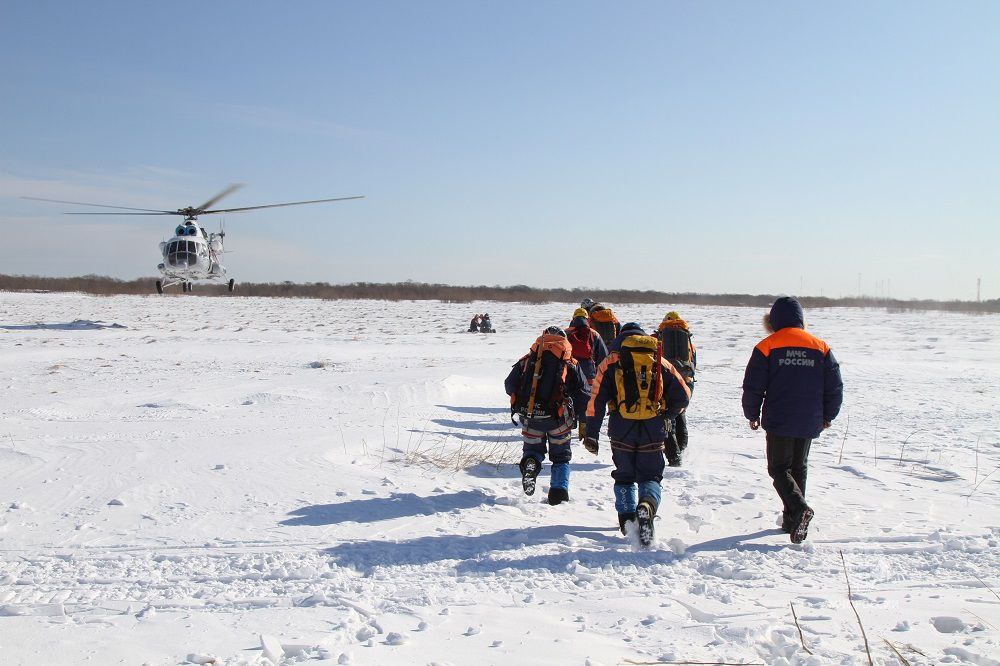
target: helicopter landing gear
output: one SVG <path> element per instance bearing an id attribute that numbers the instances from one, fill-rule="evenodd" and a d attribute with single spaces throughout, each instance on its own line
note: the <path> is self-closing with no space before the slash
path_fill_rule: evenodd
<path id="1" fill-rule="evenodd" d="M 161 295 L 163 294 L 163 286 L 162 281 L 158 280 L 155 283 L 156 292 Z"/>
<path id="2" fill-rule="evenodd" d="M 236 288 L 235 280 L 234 279 L 230 279 L 228 283 L 228 291 L 231 293 L 235 292 Z"/>

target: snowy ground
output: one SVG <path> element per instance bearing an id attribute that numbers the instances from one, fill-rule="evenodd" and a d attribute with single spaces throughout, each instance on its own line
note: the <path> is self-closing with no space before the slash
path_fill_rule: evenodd
<path id="1" fill-rule="evenodd" d="M 806 313 L 811 329 L 830 343 L 841 360 L 847 391 L 842 418 L 813 446 L 809 493 L 817 515 L 807 543 L 794 547 L 776 527 L 778 504 L 764 467 L 762 434 L 747 430 L 738 404 L 743 367 L 761 333 L 759 309 L 680 307 L 695 329 L 701 367 L 690 419 L 692 444 L 683 468 L 666 473 L 657 550 L 636 553 L 616 530 L 607 450 L 595 457 L 576 447 L 570 504 L 553 507 L 523 496 L 513 464 L 519 459 L 519 435 L 509 422 L 502 378 L 544 325 L 566 322 L 573 305 L 450 304 L 181 297 L 112 297 L 2 293 L 0 305 L 0 664 L 172 664 L 216 658 L 218 663 L 313 662 L 372 664 L 581 664 L 685 661 L 784 664 L 866 664 L 865 648 L 847 595 L 843 557 L 875 664 L 899 664 L 886 639 L 912 664 L 1000 664 L 1000 413 L 1000 318 L 842 309 Z M 489 311 L 500 333 L 488 336 L 462 333 L 473 313 Z M 667 307 L 621 307 L 622 321 L 658 322 Z M 810 657 L 801 646 L 789 605 L 794 605 Z"/>

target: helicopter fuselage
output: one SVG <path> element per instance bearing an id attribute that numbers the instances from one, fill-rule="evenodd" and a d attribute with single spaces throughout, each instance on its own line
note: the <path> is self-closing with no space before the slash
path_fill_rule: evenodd
<path id="1" fill-rule="evenodd" d="M 224 279 L 226 272 L 219 256 L 222 251 L 222 240 L 218 234 L 209 234 L 193 220 L 189 220 L 176 228 L 174 237 L 159 244 L 164 263 L 159 264 L 158 269 L 165 278 L 179 281 Z"/>

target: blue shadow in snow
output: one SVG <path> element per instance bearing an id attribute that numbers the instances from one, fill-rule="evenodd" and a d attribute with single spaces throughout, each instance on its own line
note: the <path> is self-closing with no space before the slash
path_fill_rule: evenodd
<path id="1" fill-rule="evenodd" d="M 341 503 L 304 506 L 289 513 L 290 517 L 279 524 L 286 526 L 320 526 L 337 524 L 345 522 L 369 523 L 403 517 L 423 516 L 486 505 L 490 506 L 495 504 L 495 498 L 480 491 L 469 490 L 451 493 L 421 497 L 412 493 L 394 493 L 389 497 L 347 501 Z"/>
<path id="2" fill-rule="evenodd" d="M 494 421 L 459 421 L 451 419 L 431 419 L 432 423 L 446 427 L 458 429 L 486 430 L 497 431 L 508 431 L 517 428 L 519 431 L 520 427 L 509 421 L 498 423 Z"/>
<path id="3" fill-rule="evenodd" d="M 408 429 L 408 432 L 413 433 L 426 435 L 449 436 L 461 440 L 489 442 L 513 442 L 522 440 L 520 434 L 470 434 L 464 431 L 456 430 L 437 430 L 415 429 Z"/>
<path id="4" fill-rule="evenodd" d="M 508 568 L 543 568 L 548 566 L 545 562 L 563 559 L 567 554 L 544 556 L 518 561 L 474 561 L 491 552 L 516 550 L 526 546 L 562 541 L 568 535 L 599 541 L 605 547 L 617 544 L 624 546 L 624 542 L 615 528 L 602 529 L 582 526 L 552 525 L 517 529 L 506 529 L 493 533 L 474 536 L 456 535 L 429 536 L 397 542 L 379 540 L 346 542 L 323 551 L 340 564 L 370 573 L 376 566 L 418 566 L 446 560 L 459 560 L 458 570 L 475 571 L 498 570 Z M 628 557 L 632 553 L 610 552 L 609 561 L 633 561 Z M 597 557 L 606 551 L 581 551 L 569 559 L 582 559 L 591 552 Z M 539 560 L 530 567 L 518 565 L 531 560 Z"/>
<path id="5" fill-rule="evenodd" d="M 498 423 L 492 420 L 468 420 L 464 421 L 449 419 L 431 419 L 432 423 L 454 430 L 438 430 L 410 429 L 409 432 L 430 435 L 452 436 L 464 440 L 492 442 L 507 442 L 520 441 L 519 427 L 509 422 L 502 422 Z M 473 434 L 468 431 L 479 431 L 485 434 Z"/>
<path id="6" fill-rule="evenodd" d="M 476 407 L 462 406 L 440 405 L 435 405 L 437 406 L 454 412 L 466 414 L 478 414 L 482 415 L 491 414 L 508 414 L 510 410 L 508 407 Z"/>
<path id="7" fill-rule="evenodd" d="M 771 552 L 785 550 L 789 544 L 782 545 L 746 543 L 751 540 L 766 536 L 782 535 L 787 539 L 787 534 L 776 528 L 772 529 L 762 530 L 752 533 L 719 538 L 686 547 L 686 553 L 709 552 L 719 552 L 731 550 L 740 550 L 760 552 Z"/>
<path id="8" fill-rule="evenodd" d="M 468 468 L 464 471 L 474 478 L 520 478 L 521 474 L 517 463 L 505 463 L 499 466 L 486 464 L 480 464 Z M 600 469 L 611 469 L 611 464 L 591 463 L 584 463 L 570 462 L 571 472 L 577 472 L 592 471 Z M 540 480 L 544 480 L 548 472 L 544 466 L 540 475 Z"/>
<path id="9" fill-rule="evenodd" d="M 687 547 L 684 555 L 676 555 L 661 543 L 658 550 L 632 552 L 626 541 L 615 528 L 610 527 L 605 529 L 610 535 L 599 534 L 599 539 L 606 547 L 602 550 L 577 549 L 553 554 L 537 555 L 516 559 L 473 557 L 465 558 L 456 565 L 456 572 L 463 574 L 496 573 L 507 569 L 528 571 L 538 569 L 554 571 L 565 571 L 575 561 L 588 568 L 602 567 L 610 565 L 624 566 L 628 565 L 647 566 L 651 564 L 670 564 L 684 558 L 689 554 L 700 552 L 720 552 L 730 550 L 741 550 L 765 553 L 786 550 L 789 545 L 761 544 L 748 544 L 743 542 L 765 536 L 779 535 L 786 536 L 779 530 L 763 530 L 753 533 L 720 538 Z M 595 528 L 591 528 L 591 534 L 580 528 L 566 528 L 566 534 L 591 538 Z"/>
<path id="10" fill-rule="evenodd" d="M 0 329 L 12 331 L 23 330 L 59 330 L 64 331 L 87 330 L 121 329 L 127 328 L 125 326 L 115 323 L 108 324 L 104 322 L 87 320 L 74 320 L 73 322 L 52 324 L 44 323 L 40 323 L 20 325 L 6 325 L 0 326 Z"/>

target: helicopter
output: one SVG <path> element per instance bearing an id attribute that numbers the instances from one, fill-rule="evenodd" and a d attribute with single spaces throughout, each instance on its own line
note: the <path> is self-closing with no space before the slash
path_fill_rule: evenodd
<path id="1" fill-rule="evenodd" d="M 232 184 L 218 194 L 199 206 L 180 208 L 176 210 L 159 210 L 49 199 L 36 197 L 21 197 L 29 200 L 126 210 L 132 212 L 71 212 L 67 215 L 176 215 L 185 218 L 175 229 L 173 238 L 159 243 L 163 262 L 156 266 L 164 278 L 155 282 L 157 294 L 162 294 L 164 289 L 180 284 L 183 292 L 191 292 L 193 288 L 192 280 L 225 281 L 227 273 L 220 256 L 224 253 L 225 229 L 220 225 L 220 232 L 209 232 L 196 220 L 201 215 L 242 212 L 268 208 L 341 201 L 364 198 L 363 195 L 224 209 L 210 209 L 223 198 L 241 188 L 243 184 Z M 228 279 L 227 285 L 229 293 L 236 290 L 235 279 Z"/>

